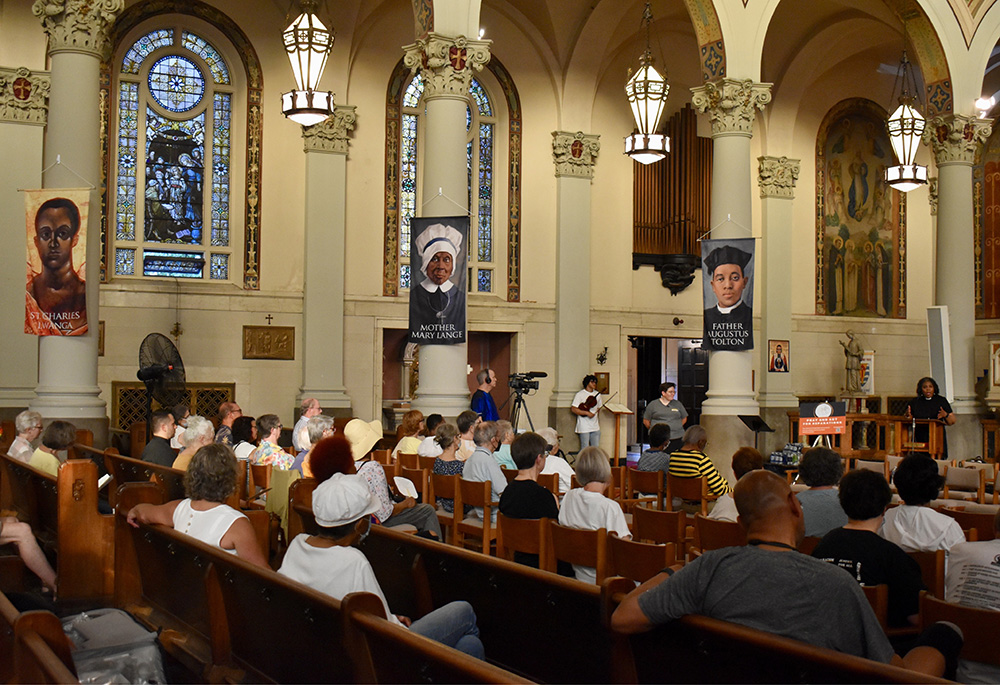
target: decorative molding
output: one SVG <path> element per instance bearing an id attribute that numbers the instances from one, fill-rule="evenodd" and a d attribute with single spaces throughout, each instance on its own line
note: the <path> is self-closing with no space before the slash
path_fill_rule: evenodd
<path id="1" fill-rule="evenodd" d="M 976 153 L 989 137 L 992 131 L 992 120 L 962 115 L 935 116 L 928 121 L 923 134 L 923 142 L 931 146 L 938 166 L 949 164 L 958 164 L 973 165 Z"/>
<path id="2" fill-rule="evenodd" d="M 102 58 L 106 57 L 110 46 L 109 36 L 111 27 L 125 6 L 125 0 L 35 0 L 32 9 L 33 14 L 40 19 L 49 40 L 48 53 L 53 54 L 59 52 L 80 52 Z"/>
<path id="3" fill-rule="evenodd" d="M 322 122 L 313 126 L 303 127 L 302 134 L 304 141 L 304 151 L 309 152 L 316 152 L 348 154 L 351 133 L 354 129 L 356 121 L 356 106 L 337 105 L 333 115 Z"/>
<path id="4" fill-rule="evenodd" d="M 938 181 L 938 177 L 928 177 L 929 189 L 928 197 L 930 208 L 930 213 L 932 216 L 936 216 L 938 212 L 938 194 L 939 188 Z"/>
<path id="5" fill-rule="evenodd" d="M 50 77 L 48 72 L 33 72 L 25 67 L 14 69 L 0 67 L 0 121 L 43 125 L 47 123 L 48 98 L 50 93 Z"/>
<path id="6" fill-rule="evenodd" d="M 786 157 L 759 156 L 758 181 L 761 198 L 775 197 L 780 198 L 793 198 L 795 185 L 800 172 L 800 161 L 796 159 L 790 159 Z"/>
<path id="7" fill-rule="evenodd" d="M 423 99 L 446 98 L 454 98 L 467 99 L 473 72 L 479 72 L 489 62 L 491 41 L 470 40 L 463 36 L 451 37 L 431 32 L 426 37 L 420 38 L 414 43 L 404 47 L 404 65 L 413 72 L 419 72 L 425 82 Z"/>
<path id="8" fill-rule="evenodd" d="M 553 131 L 552 151 L 556 177 L 575 177 L 592 179 L 597 156 L 600 149 L 599 135 L 580 132 Z"/>
<path id="9" fill-rule="evenodd" d="M 754 83 L 751 79 L 741 80 L 723 78 L 692 89 L 692 103 L 700 113 L 709 113 L 711 117 L 713 136 L 732 134 L 751 136 L 756 110 L 762 110 L 771 100 L 771 83 Z"/>

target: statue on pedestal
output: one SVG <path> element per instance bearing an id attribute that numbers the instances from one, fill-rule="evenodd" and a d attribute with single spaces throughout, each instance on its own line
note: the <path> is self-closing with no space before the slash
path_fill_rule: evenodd
<path id="1" fill-rule="evenodd" d="M 863 355 L 863 350 L 856 338 L 856 334 L 852 330 L 848 330 L 846 334 L 849 340 L 849 342 L 839 341 L 844 349 L 846 360 L 845 364 L 846 374 L 846 391 L 849 393 L 859 393 L 861 389 L 861 362 Z"/>

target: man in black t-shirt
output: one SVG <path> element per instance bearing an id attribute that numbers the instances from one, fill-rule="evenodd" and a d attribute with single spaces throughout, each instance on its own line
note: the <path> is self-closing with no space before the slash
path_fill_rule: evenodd
<path id="1" fill-rule="evenodd" d="M 865 470 L 854 470 L 845 475 L 839 484 L 839 500 L 848 518 L 848 525 L 830 531 L 820 542 L 813 552 L 815 558 L 834 564 L 846 570 L 862 585 L 870 586 L 888 584 L 888 622 L 890 627 L 901 627 L 915 624 L 919 613 L 919 592 L 924 589 L 919 565 L 897 545 L 877 535 L 885 510 L 891 500 L 891 490 L 882 474 Z"/>
<path id="2" fill-rule="evenodd" d="M 503 515 L 511 518 L 528 519 L 548 518 L 556 520 L 559 514 L 558 500 L 551 491 L 537 483 L 537 478 L 544 467 L 548 449 L 547 441 L 535 432 L 527 432 L 518 436 L 511 445 L 511 456 L 518 469 L 518 476 L 507 485 L 500 497 L 499 510 Z M 539 568 L 539 556 L 515 551 L 513 561 L 536 568 Z M 560 561 L 558 573 L 573 576 L 572 567 Z"/>

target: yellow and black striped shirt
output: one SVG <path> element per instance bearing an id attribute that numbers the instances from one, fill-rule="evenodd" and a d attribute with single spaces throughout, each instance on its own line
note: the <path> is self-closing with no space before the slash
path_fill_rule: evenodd
<path id="1" fill-rule="evenodd" d="M 676 477 L 689 478 L 706 477 L 709 490 L 717 496 L 731 492 L 728 482 L 719 472 L 708 457 L 703 452 L 681 450 L 672 453 L 670 457 L 668 472 Z"/>

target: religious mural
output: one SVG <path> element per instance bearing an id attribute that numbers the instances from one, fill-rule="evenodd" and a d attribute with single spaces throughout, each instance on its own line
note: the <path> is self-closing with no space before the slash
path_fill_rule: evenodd
<path id="1" fill-rule="evenodd" d="M 1000 317 L 1000 127 L 997 127 L 984 146 L 974 168 L 973 194 L 974 202 L 975 254 L 975 301 L 977 318 L 995 319 Z"/>
<path id="2" fill-rule="evenodd" d="M 905 318 L 905 205 L 900 193 L 885 184 L 885 168 L 895 163 L 885 126 L 886 113 L 875 103 L 861 98 L 841 101 L 828 113 L 820 128 L 817 141 L 816 184 L 817 210 L 816 313 L 824 315 Z"/>

